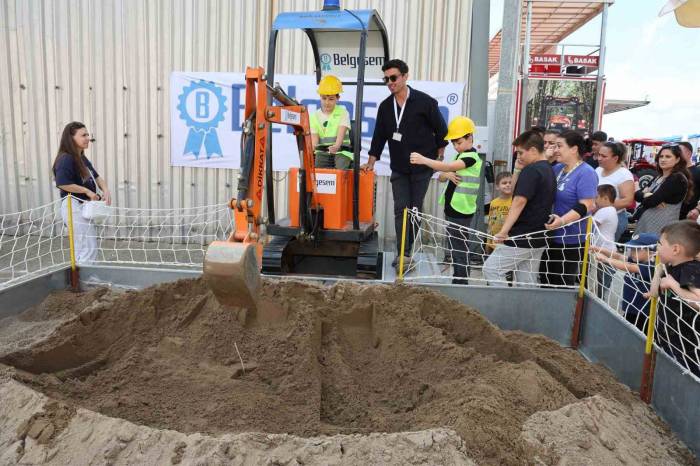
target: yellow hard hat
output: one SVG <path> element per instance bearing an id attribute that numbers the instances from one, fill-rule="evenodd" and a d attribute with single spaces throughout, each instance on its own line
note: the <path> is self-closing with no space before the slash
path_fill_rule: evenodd
<path id="1" fill-rule="evenodd" d="M 473 121 L 469 118 L 462 116 L 457 116 L 449 123 L 448 127 L 448 131 L 444 139 L 448 141 L 458 139 L 468 134 L 474 134 L 475 130 L 475 125 Z"/>
<path id="2" fill-rule="evenodd" d="M 335 76 L 331 75 L 325 75 L 319 83 L 318 92 L 319 95 L 335 95 L 339 94 L 343 92 L 341 80 Z"/>

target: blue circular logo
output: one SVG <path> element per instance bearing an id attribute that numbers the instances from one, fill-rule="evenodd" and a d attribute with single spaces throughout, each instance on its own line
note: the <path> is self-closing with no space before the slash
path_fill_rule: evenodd
<path id="1" fill-rule="evenodd" d="M 179 103 L 177 107 L 180 117 L 185 123 L 189 129 L 183 155 L 192 154 L 198 159 L 203 145 L 208 160 L 214 153 L 223 157 L 223 152 L 218 137 L 216 127 L 224 120 L 226 109 L 226 98 L 221 88 L 212 82 L 201 79 L 197 81 L 192 81 L 189 86 L 184 87 L 178 98 Z"/>
<path id="2" fill-rule="evenodd" d="M 323 64 L 330 64 L 331 60 L 331 58 L 330 54 L 324 53 L 322 55 L 321 53 L 320 59 Z"/>
<path id="3" fill-rule="evenodd" d="M 459 99 L 458 95 L 455 93 L 451 93 L 447 96 L 447 100 L 446 98 L 448 104 L 453 105 L 457 103 Z"/>

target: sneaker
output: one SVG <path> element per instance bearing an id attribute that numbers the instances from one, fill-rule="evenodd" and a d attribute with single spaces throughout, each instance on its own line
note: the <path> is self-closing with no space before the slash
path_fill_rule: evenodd
<path id="1" fill-rule="evenodd" d="M 400 256 L 396 256 L 393 260 L 391 266 L 397 269 L 398 269 L 400 265 Z M 404 269 L 407 268 L 411 260 L 411 256 L 404 256 Z"/>
<path id="2" fill-rule="evenodd" d="M 452 284 L 464 285 L 468 285 L 469 283 L 468 279 L 466 278 L 458 278 L 456 277 L 452 279 Z"/>

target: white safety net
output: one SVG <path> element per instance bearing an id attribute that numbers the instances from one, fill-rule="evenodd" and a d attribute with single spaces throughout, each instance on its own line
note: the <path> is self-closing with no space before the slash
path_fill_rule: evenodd
<path id="1" fill-rule="evenodd" d="M 73 216 L 75 256 L 78 265 L 104 264 L 135 265 L 161 265 L 171 267 L 201 267 L 207 246 L 214 240 L 227 239 L 233 227 L 233 215 L 227 204 L 175 209 L 139 209 L 115 207 L 107 208 L 106 217 L 99 221 L 84 219 L 81 214 L 83 205 L 73 200 Z M 0 289 L 70 265 L 70 249 L 67 201 L 60 200 L 34 209 L 0 216 Z"/>
<path id="2" fill-rule="evenodd" d="M 5 287 L 17 282 L 31 278 L 62 267 L 69 261 L 69 244 L 67 236 L 67 231 L 62 220 L 60 210 L 60 202 L 56 201 L 36 208 L 20 212 L 0 215 L 0 288 Z"/>
<path id="3" fill-rule="evenodd" d="M 493 236 L 470 227 L 413 210 L 408 212 L 407 221 L 407 237 L 415 236 L 414 244 L 405 246 L 404 280 L 461 284 L 474 284 L 496 286 L 544 286 L 554 288 L 573 288 L 579 285 L 587 218 L 568 225 L 565 229 L 548 230 L 544 229 L 527 235 L 515 236 L 502 243 L 498 243 Z"/>
<path id="4" fill-rule="evenodd" d="M 655 269 L 656 253 L 656 244 L 640 245 L 634 236 L 631 243 L 614 243 L 612 247 L 592 246 L 590 256 L 591 269 L 587 285 L 589 291 L 606 303 L 609 309 L 617 314 L 643 335 L 647 334 L 651 307 L 650 288 Z M 679 364 L 682 368 L 700 378 L 700 302 L 684 300 L 671 290 L 661 288 L 658 301 L 655 328 L 655 344 Z M 667 275 L 666 266 L 660 265 L 663 275 Z M 594 235 L 601 235 L 594 224 Z"/>
<path id="5" fill-rule="evenodd" d="M 201 266 L 207 246 L 213 241 L 227 238 L 232 228 L 233 216 L 227 204 L 214 205 L 177 209 L 141 209 L 113 207 L 109 216 L 104 222 L 95 224 L 93 228 L 97 246 L 96 263 L 142 264 L 156 264 L 182 266 Z"/>

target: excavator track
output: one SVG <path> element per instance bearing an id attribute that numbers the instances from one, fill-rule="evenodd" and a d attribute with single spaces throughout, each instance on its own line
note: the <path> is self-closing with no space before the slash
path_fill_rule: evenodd
<path id="1" fill-rule="evenodd" d="M 328 268 L 319 268 L 318 272 L 308 270 L 301 272 L 295 269 L 294 250 L 296 250 L 296 257 L 303 257 L 297 250 L 298 246 L 295 239 L 289 236 L 270 236 L 270 239 L 263 249 L 262 268 L 262 273 L 266 275 L 308 274 L 315 275 L 332 275 L 327 273 Z M 360 242 L 357 252 L 355 269 L 346 270 L 341 276 L 365 279 L 381 279 L 381 258 L 378 246 L 378 234 L 374 232 L 364 241 Z"/>

